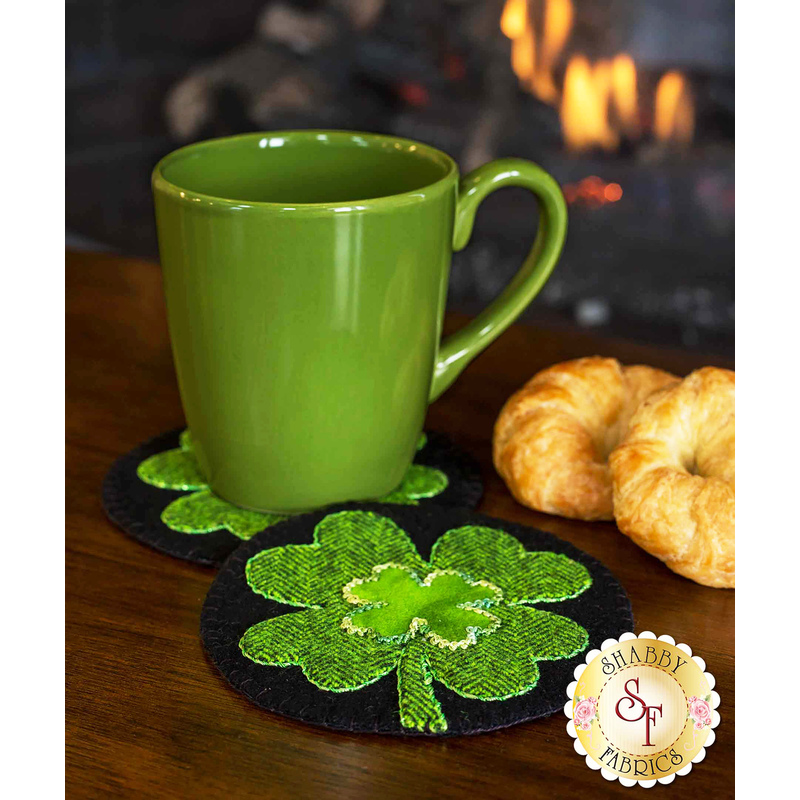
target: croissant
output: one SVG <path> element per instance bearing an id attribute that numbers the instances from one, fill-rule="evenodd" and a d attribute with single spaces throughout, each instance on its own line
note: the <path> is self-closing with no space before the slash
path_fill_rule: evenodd
<path id="1" fill-rule="evenodd" d="M 610 457 L 615 512 L 618 528 L 642 548 L 663 561 L 675 572 L 702 584 L 715 587 L 735 587 L 735 372 L 706 366 L 692 373 L 681 382 L 651 395 L 633 415 L 627 435 Z"/>
<path id="2" fill-rule="evenodd" d="M 506 402 L 495 424 L 493 440 L 493 456 L 495 467 L 516 499 L 522 504 L 539 511 L 586 520 L 613 519 L 613 492 L 607 457 L 626 434 L 629 421 L 642 400 L 655 390 L 679 380 L 672 374 L 646 366 L 623 366 L 615 359 L 594 356 L 561 363 L 539 372 Z"/>

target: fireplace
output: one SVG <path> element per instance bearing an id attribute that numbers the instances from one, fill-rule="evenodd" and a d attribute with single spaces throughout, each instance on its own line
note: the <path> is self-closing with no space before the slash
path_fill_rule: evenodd
<path id="1" fill-rule="evenodd" d="M 109 40 L 132 35 L 135 24 L 151 28 L 159 5 L 137 4 L 138 12 L 105 3 L 104 51 L 74 34 L 68 41 L 67 199 L 69 227 L 77 233 L 134 253 L 156 254 L 147 177 L 156 158 L 181 143 L 248 130 L 299 127 L 338 127 L 392 133 L 429 142 L 456 157 L 464 172 L 494 157 L 513 155 L 537 161 L 560 181 L 570 207 L 570 230 L 562 261 L 525 317 L 556 325 L 577 323 L 631 338 L 732 354 L 734 322 L 733 257 L 734 198 L 733 9 L 726 0 L 453 0 L 430 3 L 389 0 L 279 0 L 272 2 L 195 0 L 170 4 L 170 18 L 161 22 L 170 36 L 157 55 L 146 38 L 130 58 L 149 65 L 139 80 L 147 88 L 129 93 L 121 107 L 112 83 L 89 104 L 91 79 L 85 77 L 87 48 L 99 58 L 104 75 L 131 67 L 117 47 L 116 66 L 101 62 Z M 508 189 L 490 196 L 481 207 L 471 245 L 453 258 L 449 307 L 473 313 L 485 305 L 517 268 L 534 237 L 535 202 L 524 190 Z M 141 140 L 126 149 L 118 140 L 130 136 L 131 124 L 115 138 L 113 115 L 136 108 Z M 96 142 L 97 126 L 87 133 L 83 121 L 90 112 L 102 119 L 108 140 Z M 125 206 L 97 202 L 97 197 L 115 197 L 123 185 Z M 197 48 L 197 38 L 218 36 L 216 45 Z M 68 6 L 68 17 L 89 0 L 76 0 Z"/>

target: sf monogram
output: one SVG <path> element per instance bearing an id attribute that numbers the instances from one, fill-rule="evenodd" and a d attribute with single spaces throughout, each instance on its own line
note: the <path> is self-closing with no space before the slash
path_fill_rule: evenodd
<path id="1" fill-rule="evenodd" d="M 720 716 L 716 709 L 720 702 L 719 695 L 713 691 L 713 674 L 705 672 L 705 661 L 693 655 L 688 645 L 676 645 L 671 637 L 656 638 L 651 631 L 638 636 L 629 633 L 603 643 L 603 649 L 587 655 L 585 668 L 575 671 L 576 680 L 566 688 L 572 702 L 563 709 L 573 724 L 567 726 L 568 733 L 576 740 L 575 749 L 594 770 L 600 768 L 606 781 L 618 778 L 624 786 L 639 785 L 648 789 L 657 782 L 670 783 L 676 775 L 687 775 L 704 756 L 706 747 L 715 741 L 712 728 L 719 724 Z"/>
<path id="2" fill-rule="evenodd" d="M 656 711 L 662 717 L 662 705 L 654 706 L 647 705 L 643 699 L 636 694 L 629 688 L 629 684 L 634 684 L 636 692 L 639 692 L 639 678 L 633 678 L 626 681 L 624 685 L 625 693 L 616 703 L 615 710 L 617 717 L 626 722 L 637 722 L 645 718 L 645 741 L 642 746 L 653 747 L 650 737 L 651 728 L 656 726 Z M 639 716 L 630 717 L 623 714 L 620 709 L 624 702 L 628 705 L 623 709 L 629 713 L 634 713 L 638 704 L 640 710 Z"/>

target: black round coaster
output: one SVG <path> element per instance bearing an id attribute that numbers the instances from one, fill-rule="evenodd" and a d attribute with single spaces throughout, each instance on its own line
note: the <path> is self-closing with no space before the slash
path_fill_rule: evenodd
<path id="1" fill-rule="evenodd" d="M 263 709 L 313 724 L 344 731 L 417 735 L 461 735 L 490 731 L 561 711 L 575 667 L 606 639 L 633 629 L 632 607 L 621 585 L 603 564 L 566 542 L 544 532 L 462 509 L 430 505 L 415 507 L 380 504 L 343 504 L 288 520 L 242 545 L 226 562 L 209 590 L 202 612 L 200 632 L 208 656 L 231 685 Z M 407 647 L 416 640 L 428 656 L 427 681 L 446 725 L 414 727 L 417 698 L 426 681 L 405 677 L 404 713 L 400 711 L 399 666 L 357 688 L 343 688 L 343 683 L 369 680 L 371 673 L 348 678 L 350 643 L 362 648 L 358 611 L 339 623 L 342 608 L 359 609 L 347 592 L 358 592 L 384 569 L 397 570 L 394 562 L 362 575 L 369 560 L 395 562 L 397 553 L 385 543 L 387 527 L 404 530 L 421 558 L 435 567 L 473 565 L 459 587 L 491 595 L 484 572 L 507 576 L 494 581 L 503 593 L 503 601 L 472 614 L 494 615 L 502 620 L 494 632 L 476 634 L 470 644 L 436 650 L 436 631 L 424 627 L 409 637 L 377 639 L 383 647 Z M 551 660 L 539 660 L 535 687 L 504 699 L 477 699 L 487 684 L 510 685 L 534 657 L 534 648 L 560 648 L 563 636 L 543 611 L 568 618 L 565 630 L 574 631 L 576 622 L 586 633 L 573 655 L 562 656 L 573 645 L 566 646 Z M 589 588 L 575 590 L 569 599 L 557 599 L 564 586 L 564 555 L 572 570 L 588 576 Z M 522 602 L 526 580 L 550 600 Z M 470 655 L 470 648 L 501 634 L 508 638 L 488 650 Z M 274 625 L 284 628 L 286 654 L 275 653 Z M 513 626 L 519 615 L 536 623 L 521 635 Z M 336 572 L 356 579 L 337 590 Z M 351 511 L 367 516 L 365 523 L 350 524 Z M 354 550 L 367 553 L 358 569 Z M 359 655 L 369 667 L 379 656 Z M 371 544 L 351 545 L 352 534 Z M 468 662 L 449 662 L 450 651 Z M 549 551 L 541 563 L 531 552 Z M 263 639 L 265 625 L 273 638 Z M 284 547 L 315 544 L 314 548 Z"/>
<path id="2" fill-rule="evenodd" d="M 197 492 L 193 490 L 182 491 L 153 485 L 142 480 L 137 473 L 140 464 L 152 456 L 172 450 L 180 450 L 182 429 L 176 429 L 153 438 L 116 460 L 105 477 L 102 490 L 102 503 L 107 516 L 124 531 L 137 540 L 171 556 L 208 566 L 219 566 L 231 552 L 252 534 L 254 514 L 250 513 L 250 528 L 239 535 L 224 527 L 200 533 L 190 533 L 170 527 L 164 520 L 165 511 L 175 502 Z M 416 498 L 415 502 L 424 505 L 432 503 L 473 508 L 480 502 L 483 490 L 479 467 L 471 457 L 454 445 L 446 435 L 429 430 L 423 437 L 424 444 L 415 455 L 414 465 L 439 470 L 446 476 L 446 485 L 436 496 Z M 266 519 L 263 527 L 255 526 L 258 530 L 270 528 L 274 521 Z"/>

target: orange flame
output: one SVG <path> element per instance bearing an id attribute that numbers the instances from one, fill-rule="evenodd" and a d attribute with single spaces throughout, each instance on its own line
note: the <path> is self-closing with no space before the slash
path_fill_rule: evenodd
<path id="1" fill-rule="evenodd" d="M 565 75 L 563 98 L 560 111 L 563 134 L 568 147 L 573 150 L 580 151 L 599 146 L 607 150 L 614 150 L 619 142 L 618 133 L 610 127 L 608 111 L 612 90 L 612 66 L 610 62 L 601 59 L 593 68 L 585 56 L 579 55 L 570 59 Z"/>
<path id="2" fill-rule="evenodd" d="M 629 55 L 623 53 L 618 55 L 612 60 L 611 73 L 613 106 L 615 110 L 620 128 L 630 136 L 637 136 L 639 128 L 639 117 L 637 99 L 637 78 L 635 64 Z"/>
<path id="3" fill-rule="evenodd" d="M 512 41 L 512 45 L 511 60 L 512 68 L 523 86 L 530 88 L 534 72 L 535 56 L 535 41 L 531 27 L 526 27 L 522 34 Z"/>
<path id="4" fill-rule="evenodd" d="M 573 27 L 574 9 L 572 0 L 543 0 L 542 37 L 537 37 L 531 14 L 530 0 L 506 0 L 500 22 L 501 31 L 512 41 L 511 66 L 521 86 L 544 102 L 559 107 L 563 135 L 568 148 L 576 152 L 598 147 L 608 150 L 616 150 L 623 135 L 633 140 L 641 135 L 636 66 L 629 54 L 619 53 L 611 60 L 601 60 L 592 65 L 582 53 L 572 57 L 567 64 L 563 88 L 560 92 L 554 80 L 554 72 Z M 662 76 L 656 91 L 654 132 L 658 140 L 682 144 L 692 141 L 694 125 L 694 109 L 687 81 L 680 73 L 673 71 Z"/>
<path id="5" fill-rule="evenodd" d="M 500 23 L 501 30 L 512 42 L 511 64 L 520 84 L 544 102 L 553 104 L 557 101 L 559 93 L 554 81 L 553 70 L 571 31 L 574 14 L 572 0 L 546 0 L 544 11 L 542 40 L 538 44 L 527 0 L 506 0 Z"/>
<path id="6" fill-rule="evenodd" d="M 503 10 L 500 22 L 501 31 L 510 39 L 514 40 L 522 36 L 528 26 L 528 10 L 526 0 L 507 0 Z"/>
<path id="7" fill-rule="evenodd" d="M 557 101 L 559 94 L 553 78 L 553 70 L 570 34 L 573 22 L 574 12 L 571 0 L 548 0 L 545 7 L 543 39 L 539 64 L 534 73 L 531 83 L 532 89 L 535 95 L 544 102 L 553 103 Z"/>
<path id="8" fill-rule="evenodd" d="M 691 142 L 694 130 L 694 108 L 687 82 L 679 72 L 671 71 L 662 76 L 656 88 L 655 105 L 654 132 L 659 141 L 685 145 Z"/>

